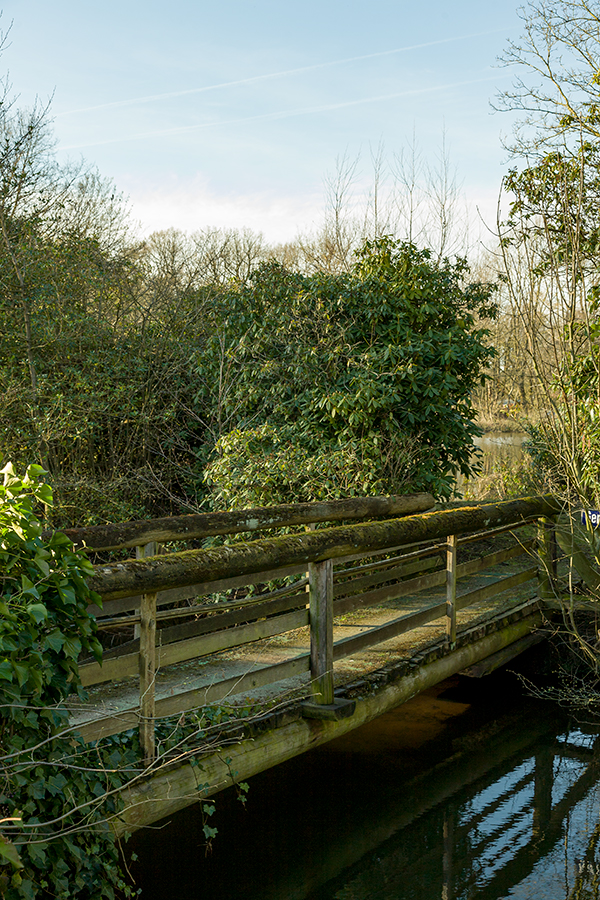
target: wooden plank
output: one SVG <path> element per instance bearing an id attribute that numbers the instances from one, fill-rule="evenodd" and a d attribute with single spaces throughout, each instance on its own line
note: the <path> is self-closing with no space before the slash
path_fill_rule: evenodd
<path id="1" fill-rule="evenodd" d="M 289 678 L 310 672 L 310 654 L 302 654 L 292 659 L 273 665 L 255 669 L 243 675 L 230 678 L 206 687 L 186 692 L 185 696 L 179 695 L 169 696 L 157 702 L 157 715 L 164 717 L 183 711 L 196 708 L 223 700 L 238 693 L 243 693 Z"/>
<path id="2" fill-rule="evenodd" d="M 389 569 L 380 569 L 373 573 L 334 585 L 334 597 L 338 597 L 356 593 L 374 585 L 387 581 L 398 580 L 416 572 L 421 573 L 441 563 L 438 557 L 427 560 L 420 559 Z"/>
<path id="3" fill-rule="evenodd" d="M 426 557 L 435 554 L 439 555 L 440 551 L 445 549 L 445 543 L 433 545 L 417 551 L 401 554 L 384 560 L 380 560 L 376 562 L 344 569 L 336 569 L 334 566 L 334 582 L 340 581 L 343 577 L 349 577 L 367 573 L 378 570 L 382 568 L 403 562 L 408 562 Z M 400 548 L 393 548 L 392 552 Z"/>
<path id="4" fill-rule="evenodd" d="M 411 542 L 404 542 L 391 546 L 387 546 L 377 549 L 371 549 L 366 552 L 362 550 L 359 552 L 341 556 L 334 558 L 334 578 L 335 576 L 336 566 L 342 565 L 362 559 L 375 559 L 381 556 L 408 550 L 414 547 L 422 547 L 426 544 L 425 552 L 429 552 L 431 547 L 433 546 L 430 540 L 426 539 L 421 541 Z M 422 552 L 420 551 L 413 551 L 416 553 Z"/>
<path id="5" fill-rule="evenodd" d="M 246 594 L 245 596 L 235 600 L 227 600 L 214 603 L 203 604 L 199 604 L 194 607 L 194 613 L 199 614 L 226 611 L 254 605 L 296 593 L 304 589 L 308 582 L 308 578 L 304 577 L 296 580 L 292 583 L 280 588 L 277 588 L 271 591 L 251 594 Z M 175 611 L 165 610 L 158 614 L 159 617 L 169 618 Z"/>
<path id="6" fill-rule="evenodd" d="M 244 693 L 279 681 L 309 672 L 310 668 L 310 654 L 303 654 L 290 660 L 270 666 L 255 669 L 241 676 L 236 676 L 204 687 L 182 692 L 157 700 L 155 707 L 156 718 L 160 719 L 215 703 L 240 693 Z M 130 708 L 119 712 L 84 723 L 77 729 L 87 742 L 96 740 L 139 726 L 139 708 Z"/>
<path id="7" fill-rule="evenodd" d="M 535 523 L 537 520 L 537 516 L 531 516 L 520 521 L 516 520 L 515 522 L 507 524 L 501 527 L 494 528 L 484 531 L 460 537 L 458 541 L 459 544 L 473 543 L 485 540 L 489 540 L 501 534 Z"/>
<path id="8" fill-rule="evenodd" d="M 140 614 L 141 618 L 140 629 L 140 650 L 138 656 L 140 687 L 140 724 L 139 728 L 140 744 L 144 765 L 149 766 L 153 763 L 155 756 L 155 733 L 154 726 L 155 704 L 156 650 L 155 638 L 156 628 L 156 594 L 143 594 L 141 600 Z"/>
<path id="9" fill-rule="evenodd" d="M 159 591 L 157 595 L 157 605 L 159 606 L 182 601 L 229 590 L 236 589 L 254 584 L 259 584 L 304 573 L 306 569 L 306 565 L 294 565 L 282 568 L 259 572 L 248 575 L 225 578 L 167 590 Z M 117 600 L 104 600 L 102 608 L 94 604 L 88 606 L 88 612 L 98 617 L 113 615 L 134 609 L 139 605 L 140 599 L 139 595 L 133 595 Z"/>
<path id="10" fill-rule="evenodd" d="M 537 578 L 537 567 L 535 567 L 494 582 L 479 589 L 469 592 L 458 597 L 456 601 L 457 609 L 461 610 L 474 603 L 487 600 L 505 591 L 518 586 L 528 581 Z"/>
<path id="11" fill-rule="evenodd" d="M 240 577 L 296 565 L 343 557 L 353 553 L 394 546 L 403 542 L 410 543 L 438 538 L 450 534 L 461 534 L 483 528 L 491 528 L 533 516 L 554 515 L 559 509 L 559 502 L 551 497 L 538 497 L 483 505 L 477 508 L 454 509 L 364 524 L 350 525 L 236 544 L 209 550 L 190 550 L 152 558 L 143 562 L 134 560 L 95 567 L 94 574 L 88 579 L 89 587 L 107 599 L 117 599 L 137 593 L 160 591 L 214 581 L 218 578 Z"/>
<path id="12" fill-rule="evenodd" d="M 248 594 L 240 599 L 206 603 L 202 604 L 198 603 L 182 609 L 164 610 L 157 612 L 157 621 L 163 621 L 192 615 L 197 616 L 206 616 L 213 613 L 221 613 L 239 609 L 249 609 L 265 602 L 289 595 L 296 594 L 304 588 L 308 581 L 306 577 L 294 582 L 285 587 L 262 593 L 254 594 Z"/>
<path id="13" fill-rule="evenodd" d="M 482 557 L 463 563 L 458 566 L 458 577 L 464 577 L 472 575 L 501 564 L 501 563 L 517 557 L 526 553 L 533 553 L 536 545 L 536 540 L 531 540 L 526 542 L 516 544 L 512 547 L 497 551 Z"/>
<path id="14" fill-rule="evenodd" d="M 449 535 L 447 543 L 446 578 L 446 640 L 452 650 L 456 642 L 456 595 L 457 573 L 457 535 Z"/>
<path id="15" fill-rule="evenodd" d="M 305 606 L 307 601 L 307 595 L 304 590 L 302 593 L 252 605 L 244 605 L 227 613 L 222 612 L 217 615 L 186 623 L 160 629 L 157 634 L 161 646 L 198 635 L 216 632 L 237 625 Z M 105 653 L 102 659 L 107 660 L 138 651 L 139 647 L 139 640 L 131 640 Z M 194 615 L 195 610 L 191 607 L 187 615 Z"/>
<path id="16" fill-rule="evenodd" d="M 333 611 L 333 560 L 326 560 L 320 563 L 309 565 L 310 604 L 311 674 L 311 688 L 314 701 L 320 705 L 331 705 L 334 701 L 333 664 Z"/>
<path id="17" fill-rule="evenodd" d="M 157 648 L 157 665 L 162 667 L 202 656 L 208 655 L 286 632 L 309 624 L 309 613 L 307 609 L 297 611 L 241 626 L 189 639 Z M 137 674 L 139 653 L 132 653 L 124 656 L 106 660 L 102 666 L 95 663 L 86 664 L 80 667 L 80 676 L 84 687 Z"/>
<path id="18" fill-rule="evenodd" d="M 336 641 L 333 647 L 333 659 L 338 660 L 353 655 L 363 650 L 420 627 L 445 615 L 447 603 L 443 602 L 420 611 L 397 618 L 383 625 L 372 628 L 366 632 Z"/>
<path id="19" fill-rule="evenodd" d="M 513 547 L 500 550 L 460 565 L 458 572 L 458 577 L 463 577 L 495 565 L 526 552 L 533 552 L 536 546 L 535 539 L 521 543 L 516 543 Z M 419 559 L 432 555 L 439 556 L 441 550 L 446 551 L 446 543 L 435 545 L 416 552 L 401 555 L 389 560 L 380 561 L 373 564 L 343 570 L 338 574 L 347 576 L 354 572 L 367 572 L 384 567 L 389 564 L 405 560 Z M 334 583 L 338 573 L 334 570 Z M 458 544 L 462 544 L 459 539 Z"/>
<path id="20" fill-rule="evenodd" d="M 313 523 L 357 519 L 408 515 L 432 508 L 436 504 L 433 497 L 429 492 L 410 495 L 382 497 L 360 497 L 341 500 L 279 505 L 232 511 L 195 514 L 79 528 L 66 529 L 64 533 L 77 545 L 92 550 L 105 550 L 125 548 L 156 542 L 189 541 L 217 535 L 234 534 Z"/>
<path id="21" fill-rule="evenodd" d="M 112 715 L 90 720 L 82 724 L 77 727 L 77 732 L 81 734 L 85 742 L 91 742 L 106 737 L 139 727 L 140 721 L 139 708 L 136 707 L 117 712 Z"/>
<path id="22" fill-rule="evenodd" d="M 392 585 L 387 586 L 365 593 L 334 601 L 334 616 L 344 615 L 355 610 L 396 599 L 416 593 L 420 591 L 444 584 L 446 579 L 446 570 L 442 569 L 436 572 Z"/>

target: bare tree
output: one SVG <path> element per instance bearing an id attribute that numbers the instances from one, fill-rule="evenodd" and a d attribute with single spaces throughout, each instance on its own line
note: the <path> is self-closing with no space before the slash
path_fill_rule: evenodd
<path id="1" fill-rule="evenodd" d="M 518 10 L 524 26 L 520 40 L 509 42 L 500 62 L 504 65 L 517 68 L 512 87 L 500 94 L 496 108 L 520 112 L 511 147 L 520 156 L 543 153 L 556 146 L 563 148 L 572 144 L 572 138 L 577 147 L 581 137 L 597 139 L 600 135 L 600 5 L 596 0 L 543 0 L 530 3 Z"/>
<path id="2" fill-rule="evenodd" d="M 455 169 L 452 163 L 444 134 L 436 162 L 429 164 L 425 159 L 413 134 L 412 141 L 389 161 L 382 143 L 370 149 L 370 175 L 366 182 L 360 176 L 360 155 L 351 160 L 347 154 L 337 159 L 335 170 L 326 178 L 326 208 L 324 226 L 315 234 L 299 238 L 302 266 L 307 271 L 323 270 L 334 273 L 348 270 L 355 250 L 366 240 L 388 235 L 430 249 L 437 260 L 452 254 L 465 254 L 470 251 L 468 212 Z"/>

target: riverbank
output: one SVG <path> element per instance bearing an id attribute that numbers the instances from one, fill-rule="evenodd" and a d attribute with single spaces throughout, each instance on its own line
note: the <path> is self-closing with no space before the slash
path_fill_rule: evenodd
<path id="1" fill-rule="evenodd" d="M 495 416 L 485 416 L 482 414 L 477 414 L 476 423 L 483 430 L 484 434 L 492 432 L 494 433 L 517 434 L 524 433 L 524 426 L 527 424 L 522 417 L 513 417 L 508 414 L 499 414 Z"/>

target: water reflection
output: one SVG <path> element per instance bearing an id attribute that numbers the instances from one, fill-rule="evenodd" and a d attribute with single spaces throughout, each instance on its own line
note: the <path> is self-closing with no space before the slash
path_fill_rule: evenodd
<path id="1" fill-rule="evenodd" d="M 180 900 L 244 897 L 248 900 L 458 900 L 512 898 L 519 900 L 584 900 L 597 897 L 600 737 L 592 726 L 568 724 L 552 706 L 525 700 L 514 703 L 515 684 L 499 674 L 476 684 L 456 678 L 343 739 L 253 778 L 247 809 L 243 809 L 232 791 L 218 797 L 216 823 L 220 833 L 208 857 L 204 852 L 199 811 L 193 808 L 176 816 L 168 828 L 136 837 L 142 900 L 172 897 L 174 878 Z"/>
<path id="2" fill-rule="evenodd" d="M 480 469 L 479 474 L 469 479 L 465 479 L 461 474 L 457 479 L 457 488 L 460 493 L 467 493 L 470 499 L 477 499 L 486 495 L 494 486 L 499 474 L 514 469 L 524 457 L 523 444 L 528 436 L 522 432 L 513 433 L 493 432 L 488 432 L 483 435 L 474 439 L 474 443 L 481 452 L 476 454 L 474 458 Z"/>
<path id="3" fill-rule="evenodd" d="M 597 897 L 600 869 L 595 849 L 598 840 L 599 792 L 598 788 L 600 737 L 577 728 L 538 740 L 458 791 L 396 834 L 334 882 L 311 895 L 311 900 L 431 900 L 438 897 L 444 900 L 495 900 L 509 896 L 520 900 Z"/>

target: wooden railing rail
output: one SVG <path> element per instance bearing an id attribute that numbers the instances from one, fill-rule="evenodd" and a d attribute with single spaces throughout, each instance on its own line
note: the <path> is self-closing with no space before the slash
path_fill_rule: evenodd
<path id="1" fill-rule="evenodd" d="M 266 530 L 285 527 L 349 520 L 410 515 L 430 509 L 435 505 L 435 498 L 427 492 L 401 496 L 360 497 L 341 500 L 280 505 L 222 512 L 194 514 L 95 526 L 66 529 L 64 533 L 78 546 L 97 551 L 132 548 L 152 543 L 183 542 L 214 536 Z"/>
<path id="2" fill-rule="evenodd" d="M 444 538 L 451 534 L 460 534 L 519 523 L 530 517 L 551 517 L 560 511 L 560 504 L 550 495 L 466 508 L 452 509 L 371 523 L 342 526 L 202 550 L 189 550 L 143 560 L 129 560 L 97 566 L 89 583 L 91 588 L 102 596 L 103 600 L 115 600 L 145 593 L 216 582 L 233 577 L 251 576 L 268 571 L 279 572 L 299 565 L 302 572 L 309 563 L 342 558 L 351 554 L 366 555 L 373 551 Z"/>
<path id="3" fill-rule="evenodd" d="M 508 530 L 512 531 L 540 517 L 544 519 L 546 545 L 553 546 L 549 522 L 559 506 L 550 496 L 515 501 L 427 513 L 403 519 L 344 526 L 233 545 L 97 566 L 90 586 L 106 598 L 106 608 L 119 621 L 114 606 L 133 598 L 140 614 L 123 617 L 123 622 L 140 624 L 140 639 L 99 666 L 95 663 L 81 666 L 82 683 L 89 685 L 140 673 L 140 707 L 88 724 L 81 729 L 88 740 L 127 729 L 138 722 L 146 764 L 154 758 L 154 719 L 174 714 L 310 670 L 314 704 L 333 705 L 333 662 L 445 616 L 447 641 L 451 648 L 456 638 L 456 614 L 466 607 L 538 577 L 550 591 L 552 568 L 543 563 L 462 594 L 457 587 L 458 580 L 534 550 L 534 540 L 515 541 L 512 546 L 461 563 L 459 547 Z M 156 669 L 310 625 L 311 651 L 274 666 L 265 666 L 246 675 L 156 701 L 154 691 Z M 195 591 L 195 596 L 250 584 L 262 584 L 287 575 L 307 572 L 311 591 L 307 594 L 305 577 L 292 585 L 232 603 L 198 604 L 186 611 L 201 618 L 156 630 L 158 596 L 173 596 L 180 589 Z M 446 600 L 341 640 L 333 641 L 334 617 L 446 583 Z M 348 563 L 380 554 L 390 557 L 352 566 Z"/>

